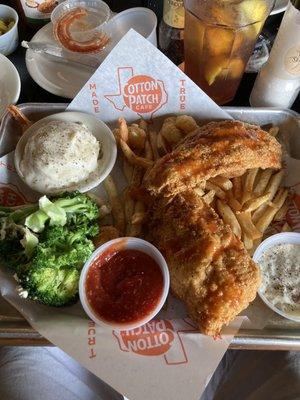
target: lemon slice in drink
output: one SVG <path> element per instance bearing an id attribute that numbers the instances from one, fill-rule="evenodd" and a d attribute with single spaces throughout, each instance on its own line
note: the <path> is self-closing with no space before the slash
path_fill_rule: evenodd
<path id="1" fill-rule="evenodd" d="M 243 24 L 252 24 L 253 29 L 256 36 L 257 36 L 261 29 L 267 15 L 268 11 L 267 5 L 265 2 L 258 0 L 247 0 L 241 2 L 239 6 L 240 8 L 240 17 Z"/>
<path id="2" fill-rule="evenodd" d="M 217 77 L 221 74 L 228 64 L 228 61 L 225 59 L 221 59 L 211 58 L 206 64 L 204 68 L 204 75 L 205 79 L 209 86 L 211 86 L 215 81 Z"/>

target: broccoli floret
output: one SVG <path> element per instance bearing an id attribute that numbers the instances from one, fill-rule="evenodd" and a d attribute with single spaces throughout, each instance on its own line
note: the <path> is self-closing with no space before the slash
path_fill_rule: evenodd
<path id="1" fill-rule="evenodd" d="M 68 225 L 63 227 L 59 226 L 54 226 L 50 227 L 40 234 L 40 242 L 48 242 L 49 246 L 53 243 L 60 242 L 66 242 L 70 244 L 89 238 L 95 237 L 99 232 L 99 225 L 96 223 L 88 223 L 90 224 L 85 224 L 75 227 L 70 228 Z"/>
<path id="2" fill-rule="evenodd" d="M 28 228 L 35 232 L 42 232 L 45 228 L 47 222 L 49 221 L 50 226 L 55 225 L 63 226 L 67 223 L 70 225 L 76 225 L 86 223 L 89 221 L 95 220 L 99 215 L 99 209 L 96 203 L 94 202 L 87 196 L 78 192 L 71 193 L 67 193 L 58 197 L 49 199 L 44 195 L 39 201 L 39 209 L 26 217 L 25 224 Z"/>
<path id="3" fill-rule="evenodd" d="M 31 262 L 33 267 L 40 267 L 42 268 L 46 266 L 53 268 L 69 267 L 70 268 L 74 267 L 80 269 L 81 269 L 84 264 L 93 252 L 94 248 L 93 242 L 87 239 L 80 242 L 76 242 L 71 245 L 69 243 L 65 242 L 53 244 L 49 247 L 47 242 L 39 244 L 37 248 L 36 253 Z"/>
<path id="4" fill-rule="evenodd" d="M 78 288 L 80 273 L 76 268 L 54 268 L 46 266 L 44 267 L 35 267 L 31 265 L 29 269 L 28 274 L 22 277 L 20 282 L 23 289 L 27 291 L 30 298 L 48 306 L 64 306 L 75 302 L 78 297 Z"/>
<path id="5" fill-rule="evenodd" d="M 31 261 L 23 271 L 19 271 L 18 276 L 20 278 L 23 289 L 28 290 L 28 297 L 46 305 L 53 306 L 63 306 L 74 302 L 77 298 L 79 277 L 81 268 L 93 252 L 94 248 L 93 242 L 87 238 L 87 233 L 95 235 L 98 231 L 98 226 L 94 224 L 89 228 L 83 226 L 74 231 L 70 231 L 67 226 L 62 227 L 58 226 L 48 227 L 40 237 L 40 242 L 36 248 L 35 253 Z"/>

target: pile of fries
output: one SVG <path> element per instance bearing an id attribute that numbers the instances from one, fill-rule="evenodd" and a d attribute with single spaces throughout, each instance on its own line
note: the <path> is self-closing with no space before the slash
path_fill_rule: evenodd
<path id="1" fill-rule="evenodd" d="M 142 229 L 146 214 L 146 202 L 139 198 L 135 198 L 134 193 L 141 187 L 144 174 L 148 168 L 151 168 L 155 160 L 170 152 L 179 141 L 198 128 L 196 121 L 191 116 L 185 115 L 166 117 L 159 131 L 154 131 L 146 121 L 142 120 L 129 126 L 123 118 L 119 118 L 119 128 L 114 131 L 115 138 L 123 155 L 123 169 L 128 185 L 122 195 L 118 193 L 116 185 L 111 176 L 106 179 L 104 185 L 108 195 L 114 221 L 114 226 L 103 227 L 102 231 L 104 236 L 103 240 L 125 235 L 139 237 L 142 233 Z M 230 179 L 222 176 L 212 178 L 205 182 L 201 181 L 195 189 L 197 193 L 206 203 L 210 204 L 223 220 L 243 242 L 247 250 L 252 254 L 265 235 L 268 228 L 272 221 L 284 220 L 288 207 L 288 190 L 280 186 L 285 172 L 268 169 L 251 169 L 241 176 Z M 275 137 L 278 133 L 278 127 L 271 127 L 270 132 Z M 283 223 L 282 232 L 291 230 L 287 223 Z"/>
<path id="2" fill-rule="evenodd" d="M 231 179 L 220 177 L 214 178 L 207 182 L 206 187 L 208 191 L 203 197 L 210 203 L 226 224 L 230 226 L 235 235 L 243 241 L 246 249 L 252 254 L 263 238 L 267 229 L 273 220 L 279 221 L 284 219 L 288 208 L 288 190 L 284 188 L 280 187 L 284 172 L 271 170 L 251 169 L 242 176 Z M 289 232 L 290 228 L 286 222 L 282 229 Z"/>

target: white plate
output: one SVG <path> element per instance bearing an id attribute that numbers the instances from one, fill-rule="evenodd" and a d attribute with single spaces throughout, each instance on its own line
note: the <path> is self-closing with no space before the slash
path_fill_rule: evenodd
<path id="1" fill-rule="evenodd" d="M 6 57 L 0 53 L 0 121 L 3 116 L 5 112 L 8 105 L 10 104 L 14 104 L 18 101 L 20 93 L 21 85 L 20 78 L 17 70 L 10 60 Z"/>
<path id="2" fill-rule="evenodd" d="M 24 176 L 20 168 L 20 163 L 22 159 L 27 141 L 38 129 L 46 123 L 52 121 L 77 122 L 79 121 L 85 125 L 92 133 L 101 144 L 101 151 L 103 155 L 101 161 L 101 165 L 96 172 L 91 173 L 87 179 L 71 186 L 62 189 L 70 191 L 78 190 L 81 192 L 86 192 L 98 186 L 109 174 L 113 168 L 116 161 L 117 153 L 117 148 L 114 136 L 110 128 L 102 121 L 96 118 L 94 115 L 81 112 L 66 111 L 48 116 L 39 120 L 29 127 L 21 137 L 17 144 L 14 156 L 16 170 L 20 178 L 26 183 Z M 43 190 L 43 194 L 54 194 L 62 190 Z"/>
<path id="3" fill-rule="evenodd" d="M 270 14 L 270 15 L 274 15 L 285 11 L 287 7 L 288 3 L 288 0 L 276 0 L 275 3 L 274 7 Z"/>
<path id="4" fill-rule="evenodd" d="M 73 99 L 88 80 L 93 73 L 93 69 L 83 66 L 70 65 L 51 60 L 50 58 L 34 52 L 28 48 L 25 58 L 28 71 L 31 76 L 36 83 L 49 92 L 62 97 Z M 99 60 L 103 60 L 106 56 L 125 34 L 132 28 L 134 29 L 146 38 L 155 46 L 157 45 L 156 33 L 157 19 L 153 11 L 149 9 L 141 7 L 136 7 L 124 11 L 113 16 L 109 22 L 106 28 L 109 31 L 112 38 L 111 42 L 101 54 Z M 52 23 L 49 23 L 39 30 L 34 36 L 31 41 L 48 43 L 57 45 L 52 32 Z"/>
<path id="5" fill-rule="evenodd" d="M 66 98 L 73 99 L 85 83 L 89 79 L 93 72 L 92 70 L 84 67 L 85 66 L 79 67 L 53 61 L 41 54 L 35 53 L 29 49 L 26 52 L 25 60 L 28 71 L 34 81 L 44 89 L 53 94 Z M 35 34 L 31 40 L 33 42 L 44 42 L 57 45 L 52 32 L 52 24 L 50 23 L 43 27 Z"/>

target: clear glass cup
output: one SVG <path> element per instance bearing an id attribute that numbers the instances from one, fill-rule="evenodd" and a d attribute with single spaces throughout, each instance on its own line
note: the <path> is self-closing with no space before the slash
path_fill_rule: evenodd
<path id="1" fill-rule="evenodd" d="M 266 19 L 274 4 L 274 0 L 185 0 L 185 8 L 186 12 L 184 45 L 185 51 L 185 73 L 211 97 L 217 104 L 224 104 L 233 99 L 237 90 L 248 60 L 252 53 L 257 39 Z"/>
<path id="2" fill-rule="evenodd" d="M 51 21 L 53 25 L 53 32 L 56 39 L 65 49 L 76 52 L 83 53 L 96 53 L 104 49 L 109 42 L 110 38 L 106 32 L 107 24 L 111 16 L 111 12 L 109 7 L 103 0 L 66 0 L 55 8 L 51 15 Z"/>

